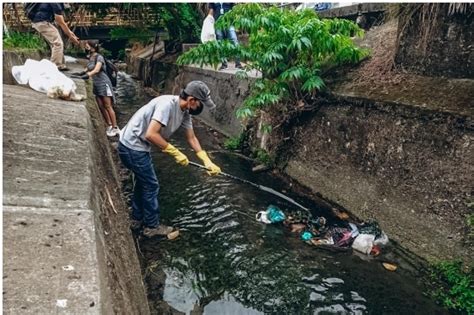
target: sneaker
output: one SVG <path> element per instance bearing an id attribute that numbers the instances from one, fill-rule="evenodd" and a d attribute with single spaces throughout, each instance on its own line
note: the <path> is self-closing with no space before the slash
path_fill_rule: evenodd
<path id="1" fill-rule="evenodd" d="M 106 131 L 107 136 L 110 137 L 118 136 L 120 133 L 120 129 L 117 127 L 113 128 L 110 128 L 112 129 Z"/>
<path id="2" fill-rule="evenodd" d="M 63 65 L 65 66 L 58 66 L 58 70 L 62 72 L 65 71 L 69 71 L 70 70 L 67 66 Z"/>
<path id="3" fill-rule="evenodd" d="M 220 65 L 222 66 L 218 69 L 220 70 L 224 70 L 228 68 L 228 66 L 226 65 Z"/>
<path id="4" fill-rule="evenodd" d="M 142 225 L 142 221 L 133 219 L 130 219 L 130 228 L 132 231 L 136 231 L 141 229 Z"/>
<path id="5" fill-rule="evenodd" d="M 112 125 L 109 125 L 106 129 L 106 133 L 108 133 L 113 129 Z"/>
<path id="6" fill-rule="evenodd" d="M 240 64 L 236 64 L 235 67 L 237 69 L 243 70 L 245 68 Z"/>
<path id="7" fill-rule="evenodd" d="M 144 236 L 150 238 L 156 236 L 166 236 L 170 233 L 173 232 L 173 227 L 168 226 L 161 224 L 157 227 L 153 228 L 145 227 L 143 234 Z"/>

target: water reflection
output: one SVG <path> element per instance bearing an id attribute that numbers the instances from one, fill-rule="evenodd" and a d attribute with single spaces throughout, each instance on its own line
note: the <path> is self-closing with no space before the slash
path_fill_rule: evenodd
<path id="1" fill-rule="evenodd" d="M 176 241 L 141 240 L 140 246 L 148 266 L 158 265 L 166 273 L 166 280 L 164 284 L 163 299 L 176 310 L 186 313 L 223 314 L 395 314 L 440 314 L 445 313 L 423 295 L 422 289 L 413 278 L 408 278 L 400 273 L 391 273 L 383 269 L 379 263 L 363 261 L 358 257 L 349 253 L 334 253 L 319 250 L 307 245 L 279 226 L 263 225 L 255 221 L 255 213 L 265 209 L 271 203 L 286 211 L 297 210 L 294 204 L 255 188 L 224 177 L 210 177 L 200 169 L 178 166 L 171 158 L 155 150 L 152 154 L 161 186 L 160 201 L 163 222 L 179 226 L 182 232 Z M 135 81 L 121 72 L 117 94 L 119 118 L 122 126 L 136 110 L 150 99 Z M 262 184 L 278 188 L 282 184 L 270 177 L 259 177 L 249 171 L 248 161 L 223 153 L 215 153 L 212 158 L 226 172 Z M 194 154 L 187 146 L 182 135 L 177 134 L 171 142 L 178 147 L 192 160 L 196 161 Z M 196 124 L 196 132 L 199 138 L 211 137 L 203 126 Z M 159 287 L 151 279 L 147 277 L 149 287 Z"/>

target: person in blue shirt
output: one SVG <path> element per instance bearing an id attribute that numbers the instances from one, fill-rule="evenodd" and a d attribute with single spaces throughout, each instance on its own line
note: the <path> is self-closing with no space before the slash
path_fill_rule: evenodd
<path id="1" fill-rule="evenodd" d="M 55 25 L 51 24 L 54 22 L 61 28 L 64 33 L 74 44 L 79 45 L 79 39 L 69 28 L 64 19 L 64 3 L 37 3 L 31 16 L 32 27 L 42 35 L 51 47 L 51 61 L 57 65 L 60 71 L 67 70 L 66 66 L 64 63 L 64 44 L 58 29 Z"/>
<path id="2" fill-rule="evenodd" d="M 214 16 L 213 17 L 216 22 L 220 16 L 226 13 L 231 10 L 234 5 L 233 3 L 226 3 L 220 2 L 218 3 L 209 3 L 209 10 L 208 15 Z M 216 30 L 216 36 L 217 40 L 230 39 L 235 45 L 239 45 L 238 39 L 236 33 L 235 29 L 232 25 L 229 29 L 225 30 Z M 239 58 L 236 58 L 235 63 L 235 67 L 239 69 L 243 69 Z M 219 69 L 220 70 L 227 69 L 228 67 L 227 61 L 224 61 Z"/>

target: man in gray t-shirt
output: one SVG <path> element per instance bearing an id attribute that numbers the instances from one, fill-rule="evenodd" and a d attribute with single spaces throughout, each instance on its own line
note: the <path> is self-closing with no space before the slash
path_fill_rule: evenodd
<path id="1" fill-rule="evenodd" d="M 190 81 L 178 96 L 166 95 L 157 97 L 141 108 L 135 113 L 120 133 L 118 151 L 122 163 L 135 174 L 134 196 L 132 202 L 132 229 L 139 229 L 143 223 L 145 227 L 143 233 L 147 237 L 158 235 L 168 235 L 174 229 L 159 223 L 159 210 L 158 197 L 159 183 L 153 167 L 150 152 L 152 144 L 158 147 L 175 158 L 176 162 L 184 166 L 188 165 L 189 161 L 185 155 L 167 141 L 180 126 L 184 128 L 187 141 L 198 157 L 202 160 L 210 175 L 216 175 L 221 172 L 220 168 L 211 161 L 206 152 L 202 149 L 193 129 L 191 115 L 199 115 L 205 106 L 211 109 L 216 107 L 210 96 L 210 90 L 203 81 Z"/>

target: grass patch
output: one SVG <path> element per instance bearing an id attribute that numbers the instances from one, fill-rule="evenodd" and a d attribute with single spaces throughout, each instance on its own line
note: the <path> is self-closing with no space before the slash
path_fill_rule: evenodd
<path id="1" fill-rule="evenodd" d="M 257 149 L 255 152 L 255 158 L 261 163 L 265 165 L 269 166 L 273 165 L 274 161 L 273 159 L 268 152 L 263 149 Z"/>
<path id="2" fill-rule="evenodd" d="M 27 50 L 29 51 L 34 50 L 46 50 L 48 47 L 47 43 L 38 35 L 34 33 L 18 32 L 10 32 L 8 37 L 4 32 L 3 45 L 4 49 Z"/>
<path id="3" fill-rule="evenodd" d="M 461 261 L 445 261 L 434 264 L 431 276 L 432 280 L 434 280 L 435 286 L 432 292 L 432 296 L 439 302 L 448 309 L 470 314 L 474 314 L 474 273 L 472 268 L 463 268 L 463 265 Z"/>

